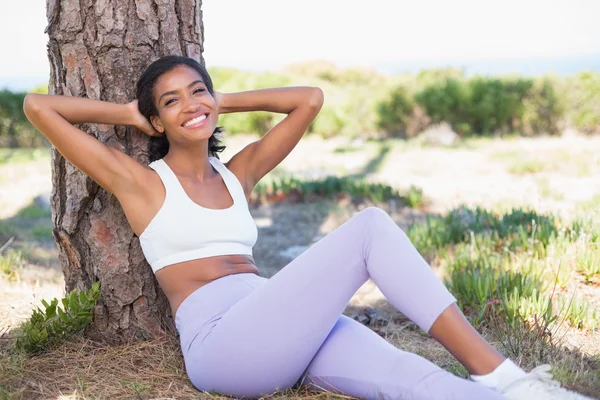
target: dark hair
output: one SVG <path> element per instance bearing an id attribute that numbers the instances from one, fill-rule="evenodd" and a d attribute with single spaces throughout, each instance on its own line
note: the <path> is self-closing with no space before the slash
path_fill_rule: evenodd
<path id="1" fill-rule="evenodd" d="M 193 59 L 187 57 L 170 55 L 162 57 L 150 64 L 142 74 L 139 79 L 136 86 L 136 95 L 138 102 L 138 110 L 150 121 L 150 117 L 158 115 L 158 111 L 154 104 L 153 92 L 157 81 L 160 76 L 170 71 L 176 67 L 182 65 L 192 68 L 199 73 L 210 94 L 214 96 L 214 91 L 212 81 L 207 71 L 200 63 Z M 149 145 L 149 161 L 151 162 L 164 157 L 167 153 L 169 149 L 169 143 L 166 135 L 159 137 L 151 137 Z M 222 127 L 217 127 L 209 139 L 209 155 L 219 158 L 217 153 L 224 151 L 225 146 L 220 145 L 221 141 L 219 135 L 222 131 Z"/>

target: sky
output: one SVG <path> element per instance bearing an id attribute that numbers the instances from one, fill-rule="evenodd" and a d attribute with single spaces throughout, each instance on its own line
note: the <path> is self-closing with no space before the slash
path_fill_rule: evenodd
<path id="1" fill-rule="evenodd" d="M 469 73 L 511 73 L 535 74 L 548 72 L 571 73 L 586 69 L 600 70 L 600 25 L 597 20 L 600 10 L 600 0 L 368 0 L 204 0 L 202 5 L 205 37 L 205 59 L 208 66 L 224 66 L 250 70 L 275 70 L 289 63 L 319 59 L 330 61 L 341 67 L 364 66 L 391 73 L 450 65 L 464 68 Z M 49 71 L 46 49 L 46 0 L 1 0 L 0 6 L 0 86 L 20 89 L 47 82 Z"/>

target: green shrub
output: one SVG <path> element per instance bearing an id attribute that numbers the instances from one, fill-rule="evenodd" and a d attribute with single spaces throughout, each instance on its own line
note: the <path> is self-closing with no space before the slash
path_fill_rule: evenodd
<path id="1" fill-rule="evenodd" d="M 450 123 L 455 130 L 460 134 L 467 134 L 471 133 L 460 123 L 469 123 L 469 108 L 471 105 L 469 89 L 466 83 L 462 80 L 454 78 L 446 78 L 439 81 L 435 81 L 418 92 L 414 97 L 416 102 L 424 108 L 433 123 L 438 123 L 444 121 Z"/>
<path id="2" fill-rule="evenodd" d="M 62 308 L 56 298 L 49 303 L 42 299 L 43 310 L 39 308 L 35 309 L 30 319 L 21 326 L 19 336 L 16 343 L 18 349 L 31 353 L 39 353 L 82 331 L 92 322 L 93 310 L 100 295 L 100 282 L 96 281 L 87 291 L 72 290 L 66 297 L 61 300 Z"/>
<path id="3" fill-rule="evenodd" d="M 571 120 L 577 129 L 586 133 L 596 133 L 600 132 L 600 73 L 594 72 L 583 72 L 567 79 L 567 85 L 569 86 L 568 95 L 568 101 L 569 115 Z"/>
<path id="4" fill-rule="evenodd" d="M 22 147 L 39 147 L 47 145 L 47 140 L 30 124 L 25 115 L 23 109 L 24 98 L 28 94 L 24 92 L 12 92 L 8 90 L 0 90 L 0 147 L 7 147 L 11 148 Z"/>
<path id="5" fill-rule="evenodd" d="M 555 88 L 558 86 L 558 82 L 552 81 L 549 77 L 534 80 L 532 86 L 523 100 L 523 111 L 519 125 L 521 133 L 531 135 L 543 133 L 555 135 L 560 133 L 560 123 L 564 116 L 566 104 L 566 99 L 560 97 Z"/>
<path id="6" fill-rule="evenodd" d="M 378 119 L 377 124 L 378 128 L 386 132 L 392 137 L 405 136 L 407 125 L 413 110 L 414 104 L 406 88 L 400 86 L 391 91 L 388 98 L 378 103 L 377 108 Z"/>

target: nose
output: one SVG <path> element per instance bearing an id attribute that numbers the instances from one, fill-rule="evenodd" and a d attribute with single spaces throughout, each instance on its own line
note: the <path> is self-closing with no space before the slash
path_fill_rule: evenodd
<path id="1" fill-rule="evenodd" d="M 184 106 L 183 111 L 186 112 L 193 113 L 197 112 L 200 107 L 200 103 L 197 99 L 192 96 L 185 96 L 182 101 L 184 102 Z"/>

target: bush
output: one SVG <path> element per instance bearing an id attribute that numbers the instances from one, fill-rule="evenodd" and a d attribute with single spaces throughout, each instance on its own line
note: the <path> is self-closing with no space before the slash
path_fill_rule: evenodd
<path id="1" fill-rule="evenodd" d="M 466 129 L 463 123 L 467 123 L 469 119 L 470 95 L 468 88 L 464 81 L 454 78 L 445 78 L 445 79 L 431 83 L 415 95 L 415 101 L 424 108 L 433 123 L 439 123 L 445 121 L 451 124 L 454 130 L 461 134 L 466 134 L 470 133 L 470 128 Z"/>
<path id="2" fill-rule="evenodd" d="M 406 88 L 400 86 L 392 90 L 387 99 L 378 103 L 377 108 L 378 119 L 377 124 L 378 128 L 386 132 L 390 137 L 402 137 L 406 136 L 407 125 L 413 111 L 414 104 Z"/>
<path id="3" fill-rule="evenodd" d="M 72 291 L 61 301 L 63 308 L 59 306 L 56 298 L 49 303 L 42 299 L 44 310 L 37 308 L 29 319 L 20 329 L 20 335 L 16 343 L 16 347 L 29 353 L 39 353 L 84 330 L 92 321 L 92 312 L 100 295 L 100 282 L 96 281 L 88 291 Z"/>
<path id="4" fill-rule="evenodd" d="M 519 125 L 522 133 L 528 135 L 533 135 L 543 133 L 553 135 L 560 134 L 560 124 L 564 116 L 566 99 L 560 97 L 555 87 L 558 86 L 558 82 L 554 82 L 548 78 L 544 78 L 534 81 L 532 86 L 523 100 L 523 111 Z"/>
<path id="5" fill-rule="evenodd" d="M 30 124 L 25 115 L 23 109 L 24 98 L 28 94 L 23 92 L 16 93 L 6 90 L 0 90 L 0 147 L 8 147 L 12 148 L 23 147 L 39 147 L 47 144 L 47 140 Z"/>
<path id="6" fill-rule="evenodd" d="M 588 72 L 584 72 L 567 79 L 567 83 L 569 87 L 568 94 L 568 99 L 569 117 L 577 129 L 585 133 L 600 133 L 600 73 Z"/>

